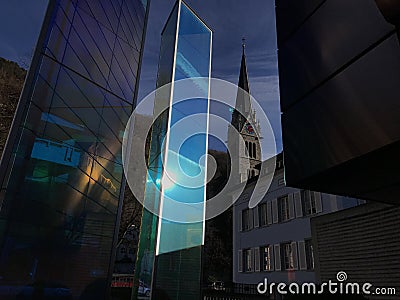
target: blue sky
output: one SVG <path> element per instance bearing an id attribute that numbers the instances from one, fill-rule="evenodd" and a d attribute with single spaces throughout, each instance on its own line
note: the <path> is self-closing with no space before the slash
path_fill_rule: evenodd
<path id="1" fill-rule="evenodd" d="M 36 44 L 40 29 L 44 16 L 48 1 L 49 0 L 11 0 L 0 0 L 0 56 L 7 59 L 18 62 L 22 59 L 29 59 Z"/>
<path id="2" fill-rule="evenodd" d="M 187 0 L 186 2 L 192 7 L 213 31 L 212 76 L 237 84 L 240 66 L 242 37 L 246 37 L 246 53 L 251 93 L 262 106 L 270 121 L 276 136 L 278 151 L 282 150 L 278 85 L 277 54 L 275 25 L 274 0 L 251 0 L 247 1 L 239 0 Z M 36 42 L 44 15 L 48 0 L 0 0 L 0 56 L 17 62 L 27 60 L 31 54 Z M 155 88 L 161 32 L 175 0 L 152 0 L 149 17 L 139 92 L 139 101 Z"/>

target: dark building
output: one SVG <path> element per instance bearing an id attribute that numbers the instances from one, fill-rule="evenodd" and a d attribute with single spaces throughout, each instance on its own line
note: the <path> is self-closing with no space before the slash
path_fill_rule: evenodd
<path id="1" fill-rule="evenodd" d="M 368 203 L 364 205 L 313 218 L 311 218 L 311 229 L 314 248 L 315 266 L 318 283 L 327 282 L 335 279 L 338 272 L 345 272 L 347 276 L 347 282 L 353 282 L 361 284 L 367 282 L 372 284 L 371 293 L 376 288 L 385 288 L 379 291 L 380 295 L 367 295 L 373 299 L 399 299 L 400 277 L 400 261 L 399 257 L 400 247 L 400 236 L 398 232 L 400 227 L 400 207 L 379 203 Z M 396 289 L 394 296 L 392 288 Z"/>
<path id="2" fill-rule="evenodd" d="M 125 186 L 121 158 L 121 146 L 124 129 L 135 103 L 148 4 L 146 0 L 115 0 L 111 1 L 95 0 L 50 0 L 31 66 L 26 80 L 0 166 L 0 281 L 2 300 L 6 295 L 15 299 L 15 294 L 46 299 L 58 293 L 58 299 L 105 299 L 110 285 L 114 253 L 117 240 L 119 218 Z"/>
<path id="3" fill-rule="evenodd" d="M 400 51 L 399 38 L 400 2 L 391 0 L 356 0 L 352 1 L 338 0 L 293 1 L 289 0 L 276 0 L 276 9 L 278 40 L 278 49 L 283 140 L 286 171 L 285 178 L 288 185 L 318 191 L 392 203 L 399 203 L 397 196 L 400 191 L 400 161 L 397 156 L 400 151 L 400 104 L 398 100 L 400 92 Z"/>

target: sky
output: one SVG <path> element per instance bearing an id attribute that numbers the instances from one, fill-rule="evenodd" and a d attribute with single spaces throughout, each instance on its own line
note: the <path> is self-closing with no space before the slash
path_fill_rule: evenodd
<path id="1" fill-rule="evenodd" d="M 244 36 L 246 43 L 246 56 L 251 95 L 259 102 L 269 119 L 275 134 L 278 151 L 282 150 L 278 83 L 277 54 L 275 23 L 275 0 L 201 0 L 186 0 L 186 2 L 205 22 L 213 30 L 212 77 L 227 80 L 237 85 L 238 80 L 242 48 L 242 40 Z M 0 56 L 21 64 L 29 60 L 36 43 L 47 5 L 48 0 L 0 0 Z M 161 36 L 161 31 L 176 0 L 152 0 L 150 9 L 139 89 L 139 101 L 155 88 Z"/>
<path id="2" fill-rule="evenodd" d="M 0 0 L 0 56 L 7 59 L 19 63 L 26 60 L 30 61 L 31 56 L 33 53 L 43 20 L 48 1 L 49 0 Z"/>

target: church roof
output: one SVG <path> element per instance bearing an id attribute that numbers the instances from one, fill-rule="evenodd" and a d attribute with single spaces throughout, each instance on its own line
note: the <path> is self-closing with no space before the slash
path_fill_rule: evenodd
<path id="1" fill-rule="evenodd" d="M 245 45 L 243 42 L 242 47 L 242 55 L 241 62 L 239 79 L 238 86 L 247 92 L 250 93 L 247 70 L 246 61 L 245 49 Z"/>
<path id="2" fill-rule="evenodd" d="M 240 132 L 247 121 L 250 117 L 252 111 L 250 97 L 250 90 L 246 62 L 245 48 L 245 44 L 243 42 L 242 47 L 242 54 L 240 70 L 238 86 L 238 90 L 236 100 L 235 109 L 232 116 L 232 125 Z M 238 111 L 243 112 L 244 116 L 240 116 L 242 115 Z"/>

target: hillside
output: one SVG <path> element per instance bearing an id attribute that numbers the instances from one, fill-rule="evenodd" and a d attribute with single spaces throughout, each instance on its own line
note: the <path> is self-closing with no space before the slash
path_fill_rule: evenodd
<path id="1" fill-rule="evenodd" d="M 1 157 L 7 137 L 9 131 L 22 89 L 25 78 L 27 72 L 23 68 L 19 67 L 17 63 L 6 60 L 4 58 L 0 58 L 0 157 Z"/>

